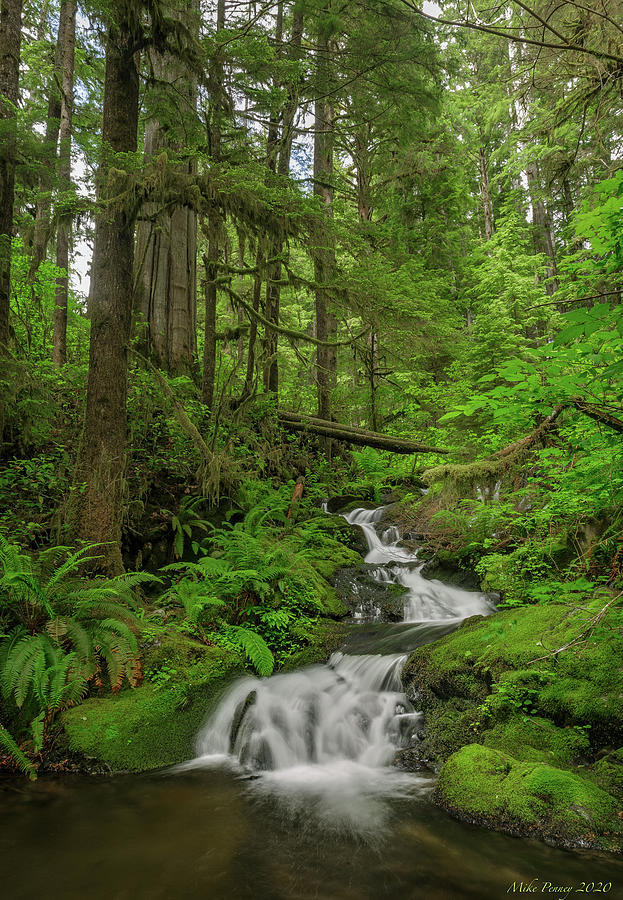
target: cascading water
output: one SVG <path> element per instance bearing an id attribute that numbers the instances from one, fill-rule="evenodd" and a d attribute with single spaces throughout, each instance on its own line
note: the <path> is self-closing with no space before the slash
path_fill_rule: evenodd
<path id="1" fill-rule="evenodd" d="M 201 755 L 232 754 L 246 767 L 255 771 L 278 770 L 307 765 L 327 765 L 340 759 L 374 767 L 390 764 L 396 748 L 411 745 L 418 718 L 402 692 L 400 671 L 407 657 L 403 654 L 349 656 L 335 652 L 326 666 L 316 666 L 267 679 L 245 679 L 237 683 L 223 700 L 215 716 L 201 734 L 198 748 Z"/>
<path id="2" fill-rule="evenodd" d="M 406 588 L 403 620 L 409 623 L 448 620 L 460 620 L 473 615 L 488 615 L 493 609 L 491 601 L 486 595 L 446 585 L 439 581 L 426 579 L 421 574 L 423 563 L 418 560 L 417 551 L 400 546 L 400 534 L 395 524 L 383 528 L 382 521 L 385 511 L 384 506 L 372 510 L 356 509 L 344 516 L 349 523 L 359 525 L 365 534 L 369 550 L 365 558 L 365 563 L 379 565 L 373 573 L 375 579 L 383 583 L 396 583 Z"/>
<path id="3" fill-rule="evenodd" d="M 434 636 L 434 629 L 440 622 L 443 630 L 465 616 L 492 612 L 491 602 L 484 596 L 424 579 L 416 552 L 400 545 L 400 535 L 396 526 L 382 527 L 383 507 L 371 510 L 357 509 L 345 515 L 347 522 L 361 526 L 369 546 L 365 561 L 377 567 L 373 571 L 376 580 L 405 586 L 404 622 L 421 624 L 393 626 L 406 631 L 407 647 L 400 653 L 366 652 L 387 646 L 374 635 L 355 656 L 335 652 L 326 666 L 319 665 L 265 679 L 247 678 L 238 681 L 226 694 L 198 738 L 196 760 L 189 765 L 206 765 L 224 758 L 280 784 L 325 786 L 332 792 L 332 810 L 335 806 L 336 792 L 343 797 L 342 818 L 351 807 L 354 798 L 378 789 L 379 782 L 400 778 L 404 787 L 404 776 L 389 768 L 396 750 L 414 745 L 421 715 L 411 707 L 403 691 L 400 674 L 408 654 L 403 652 Z M 362 817 L 361 802 L 357 802 L 357 816 Z"/>

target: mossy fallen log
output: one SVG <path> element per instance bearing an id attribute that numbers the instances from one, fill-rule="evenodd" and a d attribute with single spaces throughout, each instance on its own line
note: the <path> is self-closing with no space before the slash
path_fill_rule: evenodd
<path id="1" fill-rule="evenodd" d="M 314 434 L 340 441 L 402 454 L 426 453 L 447 454 L 448 450 L 428 445 L 421 442 L 385 435 L 354 426 L 343 425 L 339 423 L 301 414 L 279 411 L 278 418 L 281 425 L 287 430 Z"/>

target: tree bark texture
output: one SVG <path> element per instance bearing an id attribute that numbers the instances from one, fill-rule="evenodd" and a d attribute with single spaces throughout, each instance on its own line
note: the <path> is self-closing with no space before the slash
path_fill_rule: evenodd
<path id="1" fill-rule="evenodd" d="M 197 287 L 197 215 L 187 206 L 159 211 L 156 204 L 150 203 L 144 207 L 144 216 L 137 229 L 137 256 L 138 282 L 134 308 L 137 331 L 142 352 L 170 374 L 187 374 L 193 370 L 197 351 L 196 333 Z M 174 85 L 180 117 L 184 117 L 196 107 L 197 89 L 195 79 L 183 64 L 169 55 L 152 50 L 149 54 L 154 77 L 165 84 Z M 168 148 L 177 149 L 169 138 L 167 125 L 153 118 L 147 124 L 145 131 L 145 157 L 154 159 Z M 183 175 L 196 174 L 196 162 L 190 160 L 176 165 L 176 171 Z"/>
<path id="2" fill-rule="evenodd" d="M 216 280 L 219 246 L 216 234 L 211 233 L 209 237 L 208 251 L 203 258 L 205 269 L 205 322 L 204 345 L 202 391 L 202 402 L 211 410 L 213 406 L 216 371 L 216 322 L 217 288 Z"/>
<path id="3" fill-rule="evenodd" d="M 21 0 L 0 0 L 0 123 L 3 133 L 3 139 L 0 143 L 0 348 L 7 348 L 9 338 L 11 242 L 13 230 L 13 220 L 16 153 L 15 112 L 18 101 L 18 95 L 22 4 Z"/>
<path id="4" fill-rule="evenodd" d="M 249 336 L 246 375 L 241 400 L 245 399 L 251 395 L 253 391 L 255 379 L 255 363 L 258 319 L 252 315 L 250 319 Z M 260 238 L 258 241 L 258 247 L 256 255 L 256 272 L 253 283 L 252 302 L 252 308 L 255 313 L 259 312 L 261 297 L 262 284 L 261 271 L 263 263 L 263 255 Z"/>
<path id="5" fill-rule="evenodd" d="M 277 283 L 280 276 L 281 266 L 274 258 L 281 252 L 282 242 L 278 239 L 274 239 L 269 246 L 265 300 L 265 317 L 271 322 L 279 324 L 280 289 Z M 267 326 L 265 330 L 264 347 L 264 389 L 278 395 L 278 333 Z M 279 143 L 279 128 L 282 111 L 273 110 L 270 116 L 267 137 L 267 168 L 272 174 L 276 174 Z M 283 36 L 283 0 L 279 0 L 276 11 L 275 24 L 275 43 L 277 55 L 281 56 Z M 273 86 L 276 92 L 280 89 L 279 79 L 273 79 Z"/>
<path id="6" fill-rule="evenodd" d="M 479 173 L 481 200 L 483 212 L 485 235 L 486 240 L 490 241 L 495 231 L 488 166 L 485 148 L 481 145 L 479 148 Z"/>
<path id="7" fill-rule="evenodd" d="M 220 247 L 220 238 L 221 225 L 214 211 L 204 231 L 208 239 L 208 249 L 204 259 L 206 275 L 205 298 L 205 327 L 202 384 L 202 401 L 209 409 L 213 408 L 216 373 L 216 313 L 218 293 L 216 278 Z M 221 120 L 224 107 L 223 84 L 224 75 L 222 59 L 217 54 L 210 62 L 208 77 L 208 88 L 210 95 L 210 122 L 208 130 L 208 137 L 212 159 L 217 163 L 221 156 Z M 225 26 L 225 0 L 217 0 L 217 35 Z"/>
<path id="8" fill-rule="evenodd" d="M 526 170 L 532 209 L 534 243 L 535 251 L 544 254 L 548 260 L 546 271 L 547 278 L 546 291 L 551 296 L 558 289 L 556 260 L 556 256 L 550 218 L 541 195 L 539 167 L 537 163 L 531 163 Z"/>
<path id="9" fill-rule="evenodd" d="M 71 148 L 74 90 L 75 36 L 76 0 L 65 0 L 65 14 L 61 18 L 59 28 L 63 27 L 62 90 L 59 141 L 59 190 L 64 191 L 70 189 L 71 175 Z M 58 220 L 57 231 L 56 266 L 65 272 L 56 279 L 53 346 L 53 363 L 59 367 L 65 365 L 67 354 L 68 267 L 69 263 L 69 248 L 71 228 L 71 214 L 61 210 Z"/>
<path id="10" fill-rule="evenodd" d="M 9 341 L 10 293 L 11 277 L 11 244 L 13 225 L 16 149 L 15 115 L 18 99 L 21 32 L 22 0 L 0 0 L 0 125 L 4 139 L 0 143 L 0 360 L 7 354 Z M 4 429 L 4 402 L 0 397 L 0 448 L 2 444 Z"/>
<path id="11" fill-rule="evenodd" d="M 321 26 L 317 40 L 317 60 L 314 147 L 314 194 L 322 199 L 326 219 L 331 220 L 333 216 L 333 193 L 334 110 L 329 94 L 330 74 L 330 42 L 326 31 Z M 315 255 L 315 280 L 317 284 L 315 293 L 316 321 L 316 336 L 320 341 L 333 341 L 338 329 L 333 310 L 328 286 L 333 279 L 335 267 L 335 252 L 330 240 L 327 229 L 322 229 Z M 317 352 L 317 393 L 319 418 L 331 419 L 331 390 L 336 378 L 337 354 L 335 348 L 319 346 Z"/>
<path id="12" fill-rule="evenodd" d="M 116 168 L 124 163 L 122 157 L 115 167 L 114 154 L 136 153 L 139 103 L 139 84 L 137 58 L 134 50 L 140 30 L 139 18 L 128 8 L 128 18 L 111 25 L 107 39 L 102 132 L 103 144 L 100 172 L 100 196 L 104 207 L 98 218 L 93 264 L 95 284 L 91 313 L 91 332 L 85 420 L 76 466 L 72 498 L 68 512 L 70 532 L 73 537 L 101 544 L 99 569 L 111 573 L 122 572 L 121 546 L 122 506 L 126 436 L 126 409 L 128 348 L 130 336 L 134 266 L 134 214 L 119 199 L 130 177 Z"/>
<path id="13" fill-rule="evenodd" d="M 45 152 L 44 163 L 45 169 L 39 185 L 41 194 L 36 204 L 30 271 L 30 277 L 32 278 L 45 258 L 51 230 L 50 220 L 51 196 L 56 159 L 61 117 L 64 44 L 67 34 L 67 18 L 71 6 L 75 5 L 72 0 L 62 0 L 59 13 L 59 22 L 53 68 L 48 89 L 48 103 L 44 141 Z"/>

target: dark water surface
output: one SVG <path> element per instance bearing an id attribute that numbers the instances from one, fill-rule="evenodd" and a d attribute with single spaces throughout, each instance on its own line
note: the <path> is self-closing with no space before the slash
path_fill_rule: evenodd
<path id="1" fill-rule="evenodd" d="M 519 885 L 535 879 L 538 896 L 557 897 L 574 895 L 584 882 L 612 884 L 608 897 L 623 897 L 623 863 L 611 857 L 567 852 L 537 842 L 515 839 L 456 822 L 430 804 L 427 796 L 432 782 L 422 777 L 395 773 L 395 783 L 363 793 L 357 780 L 357 798 L 344 791 L 344 771 L 336 775 L 339 791 L 326 784 L 311 788 L 242 777 L 224 766 L 196 771 L 121 777 L 104 780 L 66 779 L 8 786 L 0 792 L 0 896 L 5 900 L 92 898 L 96 900 L 163 900 L 189 898 L 280 900 L 372 900 L 376 898 L 496 898 L 520 894 Z M 566 891 L 548 891 L 547 882 Z"/>

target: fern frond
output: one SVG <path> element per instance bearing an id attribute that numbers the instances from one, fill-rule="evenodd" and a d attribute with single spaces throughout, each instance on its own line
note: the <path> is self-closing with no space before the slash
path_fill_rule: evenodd
<path id="1" fill-rule="evenodd" d="M 37 772 L 36 768 L 32 762 L 22 751 L 12 736 L 4 726 L 0 723 L 0 745 L 5 751 L 15 762 L 21 771 L 28 775 L 31 780 L 36 780 L 37 776 Z"/>
<path id="2" fill-rule="evenodd" d="M 136 636 L 132 630 L 123 622 L 113 618 L 109 618 L 100 622 L 96 633 L 99 639 L 100 634 L 105 630 L 115 635 L 123 641 L 128 653 L 134 655 L 138 654 L 138 644 Z"/>
<path id="3" fill-rule="evenodd" d="M 240 646 L 260 676 L 270 676 L 274 668 L 274 658 L 270 649 L 262 637 L 254 631 L 242 626 L 229 625 L 226 629 L 226 636 L 233 643 Z"/>
<path id="4" fill-rule="evenodd" d="M 88 556 L 85 555 L 97 547 L 102 546 L 99 544 L 91 544 L 85 546 L 69 555 L 65 561 L 60 567 L 56 568 L 48 580 L 46 585 L 48 594 L 52 594 L 57 586 L 70 574 L 76 576 L 79 574 L 80 567 L 86 562 L 101 558 L 101 554 Z M 70 548 L 61 548 L 67 551 Z M 54 548 L 56 552 L 59 548 Z"/>

